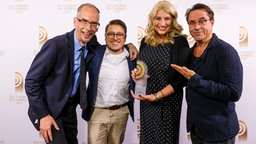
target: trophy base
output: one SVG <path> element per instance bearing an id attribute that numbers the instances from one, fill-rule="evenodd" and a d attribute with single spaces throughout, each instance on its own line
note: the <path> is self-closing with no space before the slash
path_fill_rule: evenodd
<path id="1" fill-rule="evenodd" d="M 145 78 L 142 78 L 138 80 L 136 80 L 135 93 L 136 96 L 141 95 L 146 95 L 147 80 L 147 78 L 143 77 Z"/>
<path id="2" fill-rule="evenodd" d="M 135 90 L 135 94 L 136 96 L 141 95 L 145 95 L 146 93 L 146 87 L 138 86 L 136 86 Z"/>

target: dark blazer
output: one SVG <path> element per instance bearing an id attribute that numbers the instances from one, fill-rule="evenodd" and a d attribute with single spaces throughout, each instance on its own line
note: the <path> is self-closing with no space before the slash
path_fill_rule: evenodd
<path id="1" fill-rule="evenodd" d="M 88 106 L 82 113 L 82 117 L 87 121 L 89 121 L 93 112 L 97 94 L 97 87 L 100 69 L 104 54 L 106 49 L 106 45 L 103 45 L 94 50 L 89 49 L 90 52 L 89 53 L 87 57 L 88 65 L 89 83 L 87 90 L 88 102 Z M 130 113 L 130 115 L 134 121 L 134 99 L 130 93 L 130 90 L 133 90 L 134 92 L 135 84 L 131 76 L 131 72 L 136 66 L 136 60 L 131 61 L 129 57 L 127 57 L 127 60 L 129 68 L 130 77 L 129 94 L 129 101 L 128 105 Z M 129 49 L 127 48 L 126 48 L 127 50 Z"/>
<path id="2" fill-rule="evenodd" d="M 214 33 L 213 36 L 208 45 L 206 49 L 199 59 L 194 59 L 191 68 L 197 73 L 188 81 L 188 85 L 186 89 L 187 109 L 187 129 L 189 132 L 194 125 L 196 127 L 197 135 L 207 141 L 212 142 L 226 140 L 231 138 L 235 136 L 239 131 L 239 127 L 238 120 L 235 108 L 235 102 L 239 100 L 242 92 L 243 70 L 241 62 L 237 52 L 232 46 L 218 38 Z M 195 44 L 192 48 L 191 55 L 196 46 Z"/>
<path id="3" fill-rule="evenodd" d="M 73 68 L 74 66 L 74 29 L 72 31 L 62 35 L 50 39 L 44 44 L 39 52 L 34 59 L 29 70 L 25 79 L 25 88 L 29 103 L 28 114 L 32 122 L 37 130 L 39 130 L 39 119 L 49 114 L 55 118 L 59 115 L 62 109 L 69 98 L 71 94 L 73 86 L 74 78 Z M 97 38 L 94 36 L 87 45 L 90 48 L 98 46 Z"/>

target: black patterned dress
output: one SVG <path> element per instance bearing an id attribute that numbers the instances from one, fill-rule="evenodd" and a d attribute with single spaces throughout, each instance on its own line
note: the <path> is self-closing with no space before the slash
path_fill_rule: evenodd
<path id="1" fill-rule="evenodd" d="M 183 96 L 181 91 L 180 94 L 176 94 L 168 96 L 161 100 L 154 102 L 140 101 L 140 122 L 141 126 L 140 133 L 140 144 L 174 144 L 178 143 L 179 135 L 180 115 L 181 111 L 182 99 Z M 139 54 L 138 59 L 146 63 L 148 67 L 148 73 L 151 77 L 148 79 L 146 93 L 149 94 L 153 94 L 161 90 L 169 84 L 169 73 L 168 69 L 169 69 L 172 62 L 173 45 L 169 43 L 168 44 L 158 45 L 157 47 L 153 47 L 149 45 L 145 45 L 142 50 L 141 47 Z"/>

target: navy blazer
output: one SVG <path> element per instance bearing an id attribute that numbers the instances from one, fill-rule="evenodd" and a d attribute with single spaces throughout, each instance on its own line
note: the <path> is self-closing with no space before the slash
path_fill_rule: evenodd
<path id="1" fill-rule="evenodd" d="M 89 83 L 87 90 L 88 102 L 88 106 L 82 113 L 82 117 L 87 121 L 89 121 L 93 112 L 97 94 L 97 89 L 99 74 L 101 65 L 106 48 L 106 45 L 103 45 L 94 50 L 89 49 L 90 52 L 89 53 L 87 57 L 88 65 Z M 135 84 L 131 76 L 131 72 L 136 66 L 136 60 L 131 61 L 129 57 L 127 57 L 127 59 L 129 70 L 130 75 L 129 92 L 129 101 L 128 106 L 130 113 L 130 117 L 131 115 L 133 122 L 134 120 L 134 99 L 130 93 L 130 90 L 133 90 L 134 92 Z M 129 49 L 127 48 L 126 48 L 127 50 Z"/>
<path id="2" fill-rule="evenodd" d="M 72 91 L 74 79 L 74 74 L 73 70 L 74 64 L 74 29 L 72 31 L 62 35 L 50 39 L 44 44 L 39 52 L 35 57 L 26 76 L 25 81 L 25 88 L 29 103 L 28 114 L 32 122 L 37 130 L 39 130 L 39 119 L 49 114 L 55 118 L 57 118 L 70 96 Z M 86 46 L 93 48 L 96 48 L 99 44 L 95 35 Z"/>
<path id="3" fill-rule="evenodd" d="M 206 49 L 199 59 L 193 59 L 192 69 L 197 73 L 188 81 L 188 85 L 186 89 L 187 109 L 187 130 L 190 131 L 193 126 L 197 126 L 197 135 L 207 141 L 212 142 L 225 140 L 229 139 L 233 137 L 238 133 L 239 129 L 238 119 L 235 108 L 235 102 L 239 100 L 242 92 L 243 70 L 241 62 L 239 56 L 237 52 L 232 46 L 218 38 L 214 33 L 213 36 L 208 45 Z M 191 54 L 192 54 L 196 46 L 195 44 L 192 48 Z"/>

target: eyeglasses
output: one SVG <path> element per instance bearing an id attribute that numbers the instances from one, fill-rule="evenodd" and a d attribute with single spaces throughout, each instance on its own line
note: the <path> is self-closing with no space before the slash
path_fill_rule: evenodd
<path id="1" fill-rule="evenodd" d="M 125 35 L 126 34 L 120 33 L 116 33 L 116 34 L 112 32 L 110 32 L 105 35 L 109 36 L 107 37 L 111 39 L 115 37 L 115 36 L 119 39 L 123 38 Z"/>
<path id="2" fill-rule="evenodd" d="M 192 20 L 188 22 L 188 24 L 191 28 L 192 27 L 196 26 L 196 24 L 201 25 L 199 26 L 205 25 L 208 20 L 212 20 L 210 19 L 199 19 L 198 22 L 196 22 Z"/>
<path id="3" fill-rule="evenodd" d="M 84 25 L 85 26 L 86 26 L 90 25 L 91 27 L 97 29 L 95 28 L 99 28 L 100 24 L 97 22 L 91 22 L 85 19 L 80 19 L 77 17 L 76 17 L 78 21 Z"/>

